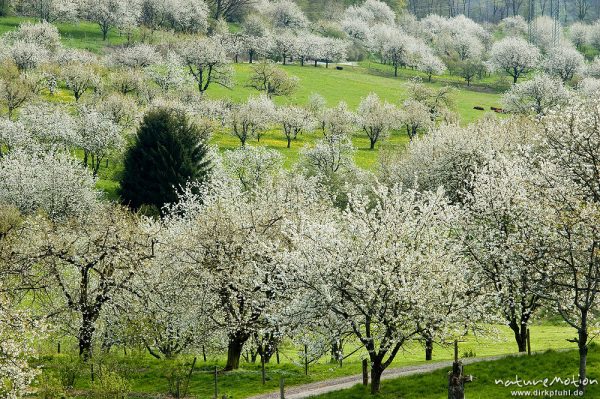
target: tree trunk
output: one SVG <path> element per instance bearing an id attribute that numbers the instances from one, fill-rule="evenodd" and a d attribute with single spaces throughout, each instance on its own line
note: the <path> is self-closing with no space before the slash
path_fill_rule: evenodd
<path id="1" fill-rule="evenodd" d="M 217 0 L 215 6 L 215 20 L 219 21 L 218 20 L 222 17 L 222 2 L 219 0 Z"/>
<path id="2" fill-rule="evenodd" d="M 375 146 L 377 140 L 374 139 L 370 139 L 370 150 L 374 150 Z"/>
<path id="3" fill-rule="evenodd" d="M 426 361 L 430 361 L 432 360 L 433 344 L 433 339 L 429 338 L 426 338 L 425 345 L 425 359 Z"/>
<path id="4" fill-rule="evenodd" d="M 517 344 L 519 352 L 526 352 L 527 348 L 527 323 L 521 323 L 520 325 L 515 321 L 511 321 L 509 325 L 514 334 L 515 340 Z"/>
<path id="5" fill-rule="evenodd" d="M 587 354 L 588 350 L 587 346 L 586 346 L 581 347 L 580 345 L 579 352 L 579 357 L 580 355 L 579 364 L 579 376 L 580 380 L 579 385 L 579 390 L 583 392 L 585 392 L 586 385 L 584 383 L 586 378 L 587 372 L 586 368 L 587 360 Z"/>
<path id="6" fill-rule="evenodd" d="M 397 70 L 398 72 L 398 66 L 396 65 L 394 65 L 394 77 L 397 77 L 398 75 Z"/>
<path id="7" fill-rule="evenodd" d="M 234 335 L 229 337 L 228 349 L 227 358 L 227 362 L 224 370 L 229 371 L 239 369 L 240 359 L 244 343 L 248 339 L 242 336 L 238 336 Z"/>
<path id="8" fill-rule="evenodd" d="M 381 384 L 381 377 L 384 369 L 380 361 L 376 361 L 372 362 L 371 373 L 371 394 L 376 394 L 380 392 Z"/>
<path id="9" fill-rule="evenodd" d="M 261 356 L 261 357 L 264 361 L 265 365 L 266 364 L 270 363 L 270 361 L 274 353 L 275 352 L 268 350 L 270 351 L 265 351 Z"/>
<path id="10" fill-rule="evenodd" d="M 587 361 L 588 347 L 587 342 L 588 340 L 587 323 L 584 317 L 583 328 L 579 332 L 578 336 L 579 358 L 579 389 L 581 392 L 585 392 L 587 381 L 585 381 L 587 377 Z"/>
<path id="11" fill-rule="evenodd" d="M 287 148 L 291 148 L 291 137 L 287 137 Z"/>
<path id="12" fill-rule="evenodd" d="M 337 341 L 334 341 L 331 345 L 331 352 L 330 363 L 338 363 L 339 359 L 338 358 L 340 350 L 339 346 Z"/>
<path id="13" fill-rule="evenodd" d="M 86 361 L 91 358 L 92 354 L 92 342 L 93 334 L 95 330 L 94 323 L 92 319 L 88 314 L 83 316 L 82 324 L 79 330 L 78 338 L 79 348 L 79 355 Z"/>
<path id="14" fill-rule="evenodd" d="M 463 375 L 463 367 L 462 363 L 454 361 L 452 370 L 448 374 L 448 399 L 464 399 L 464 385 L 465 379 Z"/>
<path id="15" fill-rule="evenodd" d="M 161 356 L 154 351 L 149 345 L 146 345 L 146 348 L 149 354 L 155 358 L 160 360 L 161 358 Z M 126 350 L 125 347 L 124 350 Z"/>

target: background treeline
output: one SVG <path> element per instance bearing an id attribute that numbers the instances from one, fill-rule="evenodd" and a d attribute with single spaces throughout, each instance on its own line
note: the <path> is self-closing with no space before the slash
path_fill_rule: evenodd
<path id="1" fill-rule="evenodd" d="M 384 0 L 386 4 L 396 12 L 407 11 L 419 18 L 432 14 L 452 17 L 458 15 L 463 14 L 479 22 L 490 22 L 495 23 L 507 17 L 520 15 L 525 18 L 543 16 L 554 16 L 554 10 L 559 9 L 559 18 L 564 23 L 576 21 L 591 21 L 597 19 L 600 15 L 600 0 L 595 0 Z M 337 15 L 350 5 L 357 5 L 361 1 L 353 0 L 294 0 L 312 21 L 324 19 Z M 227 16 L 230 21 L 242 21 L 249 9 L 250 2 L 246 0 L 232 0 L 218 3 L 224 3 L 232 5 Z M 27 6 L 27 0 L 0 0 L 0 15 L 20 14 Z M 216 13 L 217 9 L 217 1 L 212 1 L 211 10 Z"/>

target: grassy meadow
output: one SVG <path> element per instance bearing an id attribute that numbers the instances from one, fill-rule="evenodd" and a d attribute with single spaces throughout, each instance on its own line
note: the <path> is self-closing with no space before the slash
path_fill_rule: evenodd
<path id="1" fill-rule="evenodd" d="M 566 380 L 577 376 L 578 354 L 576 350 L 565 352 L 550 351 L 531 356 L 513 356 L 503 359 L 490 362 L 482 362 L 465 366 L 464 370 L 465 374 L 474 376 L 473 382 L 467 384 L 465 390 L 465 396 L 471 399 L 496 399 L 523 396 L 545 396 L 533 394 L 535 390 L 559 391 L 563 395 L 555 393 L 547 396 L 566 397 L 574 396 L 575 387 L 571 385 L 556 384 L 547 388 L 540 384 L 534 387 L 520 387 L 497 384 L 497 380 L 510 381 L 515 381 L 517 376 L 522 381 L 526 380 L 530 381 L 558 377 Z M 382 382 L 382 393 L 376 396 L 380 399 L 447 399 L 447 370 L 438 370 L 427 374 L 404 377 Z M 368 388 L 358 385 L 351 389 L 315 396 L 314 399 L 358 399 L 368 397 L 369 393 Z M 588 357 L 588 373 L 590 378 L 598 378 L 600 374 L 600 355 L 597 346 L 593 346 Z M 595 384 L 588 386 L 585 397 L 592 398 L 600 397 L 600 387 Z M 571 391 L 571 393 L 562 392 L 563 390 Z M 520 394 L 515 392 L 524 392 Z"/>
<path id="2" fill-rule="evenodd" d="M 265 386 L 261 384 L 261 364 L 242 361 L 240 370 L 218 374 L 219 395 L 225 395 L 229 399 L 241 399 L 265 392 L 277 391 L 282 376 L 288 386 L 313 382 L 361 373 L 361 360 L 366 354 L 360 350 L 345 359 L 342 366 L 330 363 L 327 356 L 310 365 L 308 375 L 304 375 L 304 366 L 299 355 L 299 348 L 287 341 L 280 349 L 280 364 L 276 364 L 275 355 L 266 367 L 267 379 Z M 535 325 L 531 327 L 532 351 L 562 351 L 548 354 L 502 360 L 467 366 L 467 373 L 476 375 L 476 382 L 468 386 L 470 398 L 503 398 L 504 388 L 492 387 L 491 379 L 514 377 L 514 373 L 537 376 L 560 371 L 559 376 L 575 370 L 576 360 L 575 345 L 566 341 L 574 335 L 572 329 L 563 325 Z M 158 397 L 169 393 L 169 377 L 175 372 L 188 374 L 194 357 L 189 356 L 177 361 L 154 359 L 141 349 L 123 353 L 122 347 L 114 347 L 110 353 L 96 356 L 95 374 L 104 370 L 115 370 L 126 377 L 131 385 L 132 397 L 143 398 Z M 446 384 L 445 370 L 421 376 L 408 377 L 392 381 L 384 381 L 382 398 L 442 398 Z M 509 328 L 497 325 L 493 330 L 480 335 L 469 334 L 460 338 L 460 357 L 481 357 L 514 354 L 517 350 Z M 83 397 L 91 385 L 91 371 L 89 365 L 77 365 L 76 348 L 64 343 L 61 355 L 55 354 L 55 345 L 45 349 L 46 354 L 41 359 L 49 374 L 59 378 L 64 375 L 68 365 L 77 370 L 74 391 L 77 397 Z M 225 357 L 208 357 L 205 363 L 199 354 L 189 382 L 189 395 L 202 399 L 211 398 L 214 392 L 214 369 L 224 367 Z M 423 345 L 415 342 L 404 347 L 390 367 L 425 364 Z M 368 396 L 362 386 L 350 390 L 323 396 L 327 398 L 363 398 Z M 453 356 L 453 346 L 435 345 L 433 355 L 433 361 L 451 360 Z M 600 359 L 595 346 L 590 353 L 590 378 L 600 375 Z M 479 390 L 484 393 L 488 387 L 495 396 L 473 396 Z M 352 353 L 356 347 L 351 343 L 347 343 L 345 353 Z M 558 367 L 567 360 L 570 368 L 565 370 Z M 411 396 L 404 396 L 409 391 Z"/>

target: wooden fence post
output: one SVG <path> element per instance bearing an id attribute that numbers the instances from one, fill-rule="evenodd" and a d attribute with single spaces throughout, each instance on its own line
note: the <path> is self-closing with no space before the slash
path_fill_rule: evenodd
<path id="1" fill-rule="evenodd" d="M 369 381 L 368 372 L 368 363 L 367 359 L 363 359 L 362 362 L 362 382 L 364 386 L 368 386 L 368 379 Z"/>
<path id="2" fill-rule="evenodd" d="M 215 391 L 214 398 L 217 399 L 218 399 L 218 370 L 217 366 L 215 366 L 214 373 L 214 393 Z"/>
<path id="3" fill-rule="evenodd" d="M 261 369 L 262 381 L 262 385 L 265 385 L 266 381 L 266 375 L 265 364 L 264 355 L 261 355 Z"/>
<path id="4" fill-rule="evenodd" d="M 530 334 L 530 330 L 528 327 L 527 332 L 527 337 L 526 335 L 527 341 L 527 351 L 529 356 L 531 355 L 531 351 Z"/>
<path id="5" fill-rule="evenodd" d="M 280 399 L 285 399 L 284 384 L 284 378 L 282 377 L 280 377 Z"/>
<path id="6" fill-rule="evenodd" d="M 459 361 L 458 352 L 458 342 L 456 339 L 454 342 L 454 361 L 452 366 L 452 370 L 448 372 L 448 399 L 464 399 L 464 386 L 465 382 L 470 382 L 474 378 L 471 376 L 465 376 L 463 373 L 463 367 L 462 362 Z"/>
<path id="7" fill-rule="evenodd" d="M 458 361 L 458 342 L 456 339 L 454 342 L 454 362 L 457 363 Z"/>
<path id="8" fill-rule="evenodd" d="M 61 345 L 60 341 L 58 341 L 57 346 L 57 353 L 60 354 L 61 352 Z"/>
<path id="9" fill-rule="evenodd" d="M 305 375 L 308 375 L 308 349 L 306 344 L 304 345 L 305 359 Z"/>

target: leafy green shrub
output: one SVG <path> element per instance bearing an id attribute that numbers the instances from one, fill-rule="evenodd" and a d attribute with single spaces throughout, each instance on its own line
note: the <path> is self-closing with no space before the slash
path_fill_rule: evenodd
<path id="1" fill-rule="evenodd" d="M 39 383 L 37 391 L 37 397 L 41 399 L 61 399 L 66 397 L 65 391 L 62 383 L 60 379 L 54 375 L 47 373 L 43 373 L 39 379 Z"/>
<path id="2" fill-rule="evenodd" d="M 465 351 L 463 352 L 462 357 L 465 358 L 471 358 L 476 357 L 476 353 L 471 349 L 472 350 Z"/>
<path id="3" fill-rule="evenodd" d="M 184 358 L 179 357 L 173 360 L 170 360 L 168 364 L 165 376 L 168 382 L 169 390 L 170 395 L 177 399 L 187 396 L 191 374 L 193 371 L 195 364 L 195 359 L 192 363 L 186 362 Z"/>
<path id="4" fill-rule="evenodd" d="M 125 399 L 131 391 L 131 385 L 127 380 L 115 372 L 111 371 L 104 371 L 94 382 L 89 393 L 89 397 L 95 399 Z"/>
<path id="5" fill-rule="evenodd" d="M 79 357 L 75 356 L 61 356 L 63 355 L 55 357 L 56 367 L 56 371 L 61 384 L 64 389 L 72 389 L 75 385 L 76 380 L 80 376 L 81 372 L 82 363 Z"/>

